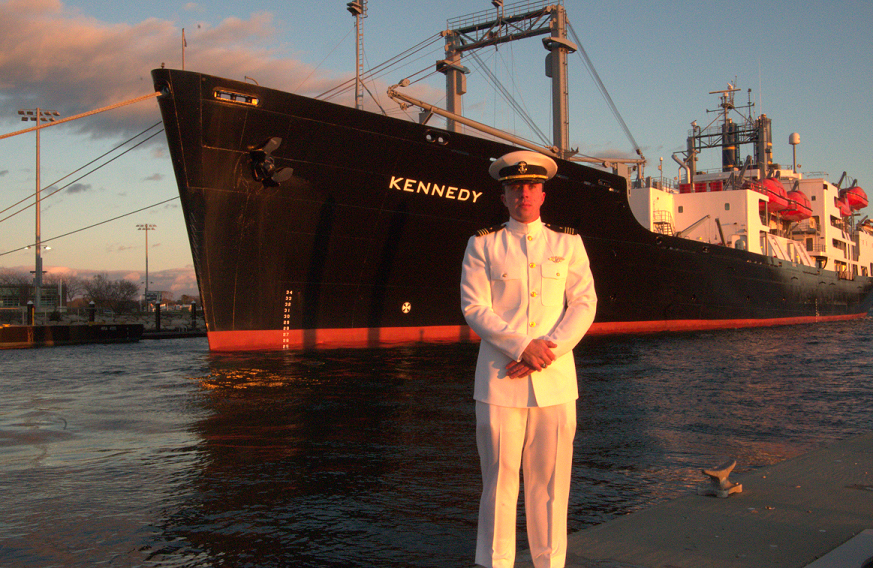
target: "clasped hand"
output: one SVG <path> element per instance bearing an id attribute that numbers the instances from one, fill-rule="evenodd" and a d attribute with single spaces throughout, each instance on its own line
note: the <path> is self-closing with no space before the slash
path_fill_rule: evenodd
<path id="1" fill-rule="evenodd" d="M 527 346 L 521 356 L 521 361 L 513 361 L 506 365 L 508 377 L 513 379 L 527 376 L 531 374 L 535 371 L 540 371 L 544 369 L 557 358 L 552 350 L 558 345 L 550 340 L 538 339 L 534 339 Z"/>

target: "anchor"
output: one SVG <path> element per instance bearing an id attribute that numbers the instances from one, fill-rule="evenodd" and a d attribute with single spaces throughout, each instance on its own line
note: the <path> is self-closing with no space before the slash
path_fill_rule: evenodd
<path id="1" fill-rule="evenodd" d="M 702 484 L 697 487 L 697 495 L 716 496 L 720 498 L 727 498 L 730 494 L 742 492 L 742 484 L 732 482 L 727 479 L 729 475 L 736 465 L 736 460 L 730 460 L 714 468 L 701 470 L 703 474 L 707 475 L 710 479 L 709 483 Z"/>
<path id="2" fill-rule="evenodd" d="M 277 137 L 273 137 L 256 149 L 250 152 L 252 176 L 256 181 L 260 181 L 266 186 L 277 186 L 291 178 L 293 175 L 293 168 L 276 168 L 274 160 L 271 154 L 282 144 L 282 138 Z"/>

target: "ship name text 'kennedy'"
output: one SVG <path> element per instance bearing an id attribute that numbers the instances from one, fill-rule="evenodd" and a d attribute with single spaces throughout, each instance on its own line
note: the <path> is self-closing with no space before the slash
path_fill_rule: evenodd
<path id="1" fill-rule="evenodd" d="M 392 176 L 390 181 L 389 188 L 407 192 L 418 193 L 422 193 L 433 196 L 461 201 L 467 201 L 472 200 L 474 204 L 482 194 L 482 192 L 471 191 L 467 189 L 416 180 L 407 178 Z"/>

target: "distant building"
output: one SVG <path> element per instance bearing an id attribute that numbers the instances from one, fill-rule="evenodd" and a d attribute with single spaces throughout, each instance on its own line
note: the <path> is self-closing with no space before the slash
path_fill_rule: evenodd
<path id="1" fill-rule="evenodd" d="M 0 307 L 7 308 L 25 307 L 29 302 L 34 300 L 34 287 L 30 285 L 0 285 Z M 41 287 L 40 304 L 41 310 L 50 309 L 66 308 L 66 304 L 64 296 L 61 292 L 59 286 L 45 286 Z"/>

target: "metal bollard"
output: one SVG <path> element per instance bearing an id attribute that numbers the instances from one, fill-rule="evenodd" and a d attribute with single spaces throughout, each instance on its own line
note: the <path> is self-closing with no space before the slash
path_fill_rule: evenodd
<path id="1" fill-rule="evenodd" d="M 160 303 L 154 304 L 155 312 L 155 331 L 160 333 L 161 329 L 161 307 Z"/>
<path id="2" fill-rule="evenodd" d="M 96 312 L 96 306 L 94 302 L 90 301 L 87 309 L 88 317 L 88 321 L 91 323 L 95 322 Z"/>
<path id="3" fill-rule="evenodd" d="M 35 309 L 33 301 L 28 301 L 26 308 L 26 325 L 32 326 L 35 325 Z"/>
<path id="4" fill-rule="evenodd" d="M 196 329 L 197 323 L 197 306 L 196 302 L 192 302 L 191 305 L 191 327 L 192 329 Z"/>
<path id="5" fill-rule="evenodd" d="M 742 484 L 732 482 L 727 478 L 736 465 L 736 460 L 730 460 L 714 468 L 702 470 L 702 473 L 710 478 L 709 483 L 697 486 L 697 495 L 703 495 L 716 496 L 722 498 L 727 498 L 730 494 L 742 492 Z"/>

